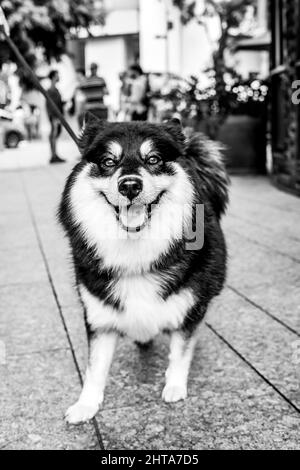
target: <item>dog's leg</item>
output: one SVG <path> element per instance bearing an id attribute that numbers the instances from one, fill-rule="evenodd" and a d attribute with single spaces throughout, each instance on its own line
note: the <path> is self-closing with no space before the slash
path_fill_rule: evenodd
<path id="1" fill-rule="evenodd" d="M 97 412 L 103 400 L 105 385 L 118 337 L 117 333 L 113 332 L 105 332 L 97 330 L 91 334 L 89 348 L 89 360 L 83 387 L 81 394 L 77 402 L 68 409 L 66 413 L 66 421 L 71 424 L 77 424 L 91 419 Z"/>
<path id="2" fill-rule="evenodd" d="M 162 395 L 163 400 L 167 402 L 175 402 L 186 398 L 187 394 L 187 383 L 189 370 L 193 355 L 193 354 L 197 339 L 197 329 L 192 335 L 182 331 L 176 331 L 171 334 L 169 361 L 169 365 L 166 371 L 166 384 L 163 390 Z"/>

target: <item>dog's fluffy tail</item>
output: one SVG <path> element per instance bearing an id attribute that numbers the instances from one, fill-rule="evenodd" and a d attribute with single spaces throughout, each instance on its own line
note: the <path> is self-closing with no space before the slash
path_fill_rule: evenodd
<path id="1" fill-rule="evenodd" d="M 206 199 L 210 201 L 215 212 L 218 218 L 225 212 L 229 198 L 228 194 L 229 178 L 225 166 L 222 153 L 222 145 L 210 140 L 201 134 L 194 134 L 186 141 L 185 148 L 185 155 L 187 164 L 193 172 L 196 172 L 196 180 L 199 185 L 199 192 L 203 193 Z"/>

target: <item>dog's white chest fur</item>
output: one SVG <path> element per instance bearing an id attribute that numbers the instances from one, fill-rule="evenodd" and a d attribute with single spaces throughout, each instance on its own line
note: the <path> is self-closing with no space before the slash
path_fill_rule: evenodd
<path id="1" fill-rule="evenodd" d="M 82 298 L 87 307 L 88 317 L 89 322 L 93 328 L 101 328 L 116 329 L 121 332 L 138 341 L 145 342 L 151 339 L 160 332 L 165 329 L 169 329 L 173 330 L 177 328 L 181 325 L 188 310 L 193 306 L 194 302 L 193 295 L 189 289 L 183 289 L 178 293 L 170 295 L 165 301 L 160 295 L 160 290 L 159 277 L 152 274 L 140 275 L 124 276 L 114 285 L 114 297 L 120 300 L 122 311 L 118 311 L 107 305 L 89 293 L 85 288 L 81 287 Z"/>

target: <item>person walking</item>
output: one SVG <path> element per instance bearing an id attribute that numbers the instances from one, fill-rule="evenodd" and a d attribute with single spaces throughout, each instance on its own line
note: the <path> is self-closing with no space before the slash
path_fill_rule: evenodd
<path id="1" fill-rule="evenodd" d="M 131 91 L 129 99 L 130 108 L 131 112 L 131 121 L 146 121 L 148 116 L 149 103 L 148 96 L 148 80 L 142 69 L 138 64 L 133 64 L 129 69 L 129 74 L 131 81 Z"/>
<path id="2" fill-rule="evenodd" d="M 90 111 L 101 119 L 107 119 L 108 115 L 108 109 L 104 101 L 104 97 L 108 95 L 108 91 L 106 83 L 103 77 L 98 74 L 98 65 L 93 62 L 90 67 L 90 75 L 82 80 L 78 88 L 83 96 L 83 101 L 79 118 L 79 121 L 82 122 L 85 112 Z"/>
<path id="3" fill-rule="evenodd" d="M 49 138 L 51 154 L 50 162 L 49 163 L 53 164 L 58 163 L 62 163 L 65 161 L 57 155 L 56 148 L 56 144 L 57 140 L 61 133 L 61 123 L 52 109 L 47 102 L 47 112 L 49 119 L 51 128 Z M 51 85 L 48 90 L 48 94 L 59 110 L 63 114 L 64 110 L 62 98 L 60 93 L 56 85 L 59 81 L 59 75 L 57 70 L 51 70 L 48 76 L 51 81 Z"/>
<path id="4" fill-rule="evenodd" d="M 119 110 L 117 114 L 117 121 L 122 122 L 131 121 L 131 112 L 129 99 L 131 94 L 131 79 L 130 79 L 127 71 L 126 71 L 119 74 L 120 85 L 119 104 Z"/>

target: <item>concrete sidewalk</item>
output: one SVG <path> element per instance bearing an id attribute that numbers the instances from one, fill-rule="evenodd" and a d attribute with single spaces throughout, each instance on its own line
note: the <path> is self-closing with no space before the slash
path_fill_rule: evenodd
<path id="1" fill-rule="evenodd" d="M 48 165 L 50 157 L 50 148 L 48 140 L 49 139 L 26 141 L 20 143 L 16 149 L 0 149 L 0 171 L 5 171 L 19 169 L 26 169 L 44 166 Z M 57 147 L 58 155 L 60 156 L 68 162 L 75 162 L 79 155 L 78 149 L 74 142 L 67 136 L 63 138 L 58 139 Z"/>
<path id="2" fill-rule="evenodd" d="M 81 309 L 74 290 L 67 244 L 55 221 L 55 210 L 70 164 L 0 173 L 0 258 L 1 262 L 0 279 L 0 374 L 1 417 L 0 428 L 0 449 L 100 449 L 99 429 L 106 449 L 297 449 L 300 445 L 299 427 L 300 419 L 300 317 L 299 297 L 300 277 L 300 200 L 272 187 L 265 178 L 233 177 L 230 211 L 224 220 L 230 255 L 227 287 L 211 307 L 197 349 L 191 373 L 188 400 L 171 405 L 164 404 L 161 400 L 167 357 L 167 337 L 158 337 L 150 353 L 141 354 L 131 342 L 122 339 L 116 352 L 103 407 L 97 416 L 97 422 L 76 427 L 67 426 L 63 420 L 63 413 L 77 398 L 86 355 L 85 335 Z"/>

